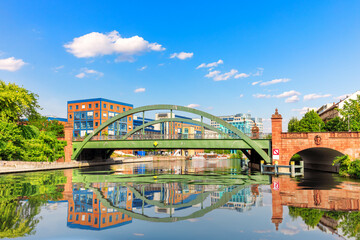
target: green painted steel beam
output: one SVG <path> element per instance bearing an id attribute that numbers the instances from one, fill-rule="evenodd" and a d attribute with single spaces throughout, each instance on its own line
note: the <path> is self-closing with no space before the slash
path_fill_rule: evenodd
<path id="1" fill-rule="evenodd" d="M 270 162 L 270 157 L 261 147 L 257 145 L 257 143 L 247 136 L 236 127 L 221 119 L 208 113 L 195 109 L 182 106 L 172 105 L 150 105 L 132 109 L 115 116 L 109 119 L 103 123 L 97 128 L 90 135 L 86 137 L 76 149 L 73 153 L 72 158 L 73 160 L 78 158 L 81 152 L 85 145 L 87 145 L 91 138 L 99 133 L 108 126 L 116 121 L 120 119 L 140 112 L 158 110 L 171 110 L 171 112 L 174 110 L 186 112 L 196 114 L 205 117 L 218 123 L 222 125 L 237 135 L 242 139 L 249 145 L 263 158 L 265 162 Z"/>
<path id="2" fill-rule="evenodd" d="M 178 139 L 180 140 L 172 139 L 162 140 L 161 138 L 156 140 L 105 140 L 89 141 L 86 145 L 81 148 L 86 149 L 254 149 L 247 142 L 241 139 Z M 258 146 L 262 149 L 270 149 L 270 140 L 254 140 Z M 73 148 L 77 150 L 78 147 L 80 147 L 82 142 L 73 142 Z M 156 142 L 158 144 L 153 144 Z"/>
<path id="3" fill-rule="evenodd" d="M 202 126 L 202 128 L 205 127 L 209 129 L 227 137 L 227 138 L 231 138 L 229 135 L 214 127 L 205 123 L 200 122 L 195 120 L 190 119 L 176 118 L 162 118 L 164 119 L 155 120 L 139 126 L 126 134 L 122 138 L 122 140 L 128 139 L 127 138 L 132 135 L 136 132 L 142 129 L 144 130 L 146 127 L 151 126 L 155 124 L 166 122 L 184 122 L 196 124 Z"/>

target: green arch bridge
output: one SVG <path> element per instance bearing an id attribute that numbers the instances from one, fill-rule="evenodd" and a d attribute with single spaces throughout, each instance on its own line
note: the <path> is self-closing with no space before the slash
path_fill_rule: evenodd
<path id="1" fill-rule="evenodd" d="M 129 110 L 113 117 L 104 122 L 82 141 L 76 140 L 73 141 L 73 149 L 72 160 L 91 159 L 95 157 L 103 158 L 109 158 L 114 150 L 125 149 L 145 149 L 149 150 L 162 149 L 223 149 L 240 150 L 253 162 L 258 162 L 263 159 L 266 162 L 270 162 L 271 146 L 271 140 L 267 139 L 252 139 L 234 126 L 219 118 L 203 111 L 182 106 L 172 105 L 150 105 Z M 173 117 L 172 111 L 180 111 L 195 114 L 201 116 L 201 121 L 196 121 L 191 119 L 179 118 L 165 118 L 146 123 L 134 129 L 123 136 L 97 136 L 100 132 L 113 123 L 125 117 L 139 113 L 143 113 L 143 120 L 145 112 L 156 110 L 170 110 Z M 171 122 L 190 123 L 200 125 L 202 129 L 201 134 L 189 135 L 175 134 L 174 133 L 166 135 L 162 134 L 145 134 L 145 127 L 163 122 Z M 204 118 L 217 122 L 229 130 L 232 134 L 227 134 L 211 126 L 203 121 Z M 205 134 L 203 129 L 208 129 L 212 131 L 210 134 Z"/>

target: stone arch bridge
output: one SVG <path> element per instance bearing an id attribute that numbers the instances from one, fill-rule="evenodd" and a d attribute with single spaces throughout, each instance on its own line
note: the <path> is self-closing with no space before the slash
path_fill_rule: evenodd
<path id="1" fill-rule="evenodd" d="M 319 132 L 297 133 L 282 132 L 282 117 L 277 110 L 272 116 L 272 149 L 279 149 L 280 152 L 278 161 L 279 165 L 288 165 L 291 158 L 294 154 L 299 154 L 304 161 L 304 166 L 309 169 L 333 172 L 338 172 L 338 166 L 332 166 L 333 161 L 337 156 L 348 155 L 352 158 L 358 158 L 360 151 L 360 132 Z"/>

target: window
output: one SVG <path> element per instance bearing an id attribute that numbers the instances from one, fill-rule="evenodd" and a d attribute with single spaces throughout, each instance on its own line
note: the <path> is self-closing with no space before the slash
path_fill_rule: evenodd
<path id="1" fill-rule="evenodd" d="M 105 222 L 105 216 L 102 220 L 103 225 Z"/>
<path id="2" fill-rule="evenodd" d="M 73 217 L 73 216 L 71 213 L 70 218 L 71 221 Z"/>
<path id="3" fill-rule="evenodd" d="M 94 202 L 94 204 L 97 204 L 97 199 L 95 199 Z"/>
<path id="4" fill-rule="evenodd" d="M 86 129 L 86 123 L 87 122 L 83 121 L 81 123 L 81 129 Z"/>
<path id="5" fill-rule="evenodd" d="M 80 122 L 75 122 L 74 125 L 75 130 L 76 129 L 80 129 Z"/>
<path id="6" fill-rule="evenodd" d="M 96 112 L 95 115 L 95 117 L 98 117 L 98 112 Z"/>
<path id="7" fill-rule="evenodd" d="M 97 102 L 95 105 L 95 108 L 98 108 L 99 107 Z"/>
<path id="8" fill-rule="evenodd" d="M 86 125 L 88 129 L 91 128 L 93 128 L 93 121 L 87 121 L 87 125 Z"/>
<path id="9" fill-rule="evenodd" d="M 103 117 L 107 118 L 105 117 L 107 117 L 107 113 L 103 113 Z"/>
<path id="10" fill-rule="evenodd" d="M 126 111 L 126 108 L 123 108 L 123 111 Z"/>
<path id="11" fill-rule="evenodd" d="M 112 222 L 112 216 L 109 216 L 109 222 Z"/>
<path id="12" fill-rule="evenodd" d="M 129 121 L 131 121 L 131 117 L 129 117 Z"/>
<path id="13" fill-rule="evenodd" d="M 82 215 L 82 221 L 85 221 L 86 215 Z"/>
<path id="14" fill-rule="evenodd" d="M 78 112 L 76 112 L 74 116 L 75 118 L 75 120 L 80 120 L 80 113 Z"/>
<path id="15" fill-rule="evenodd" d="M 95 217 L 94 224 L 97 224 L 98 219 L 96 218 Z"/>
<path id="16" fill-rule="evenodd" d="M 97 127 L 98 126 L 98 122 L 95 122 L 95 126 Z"/>
<path id="17" fill-rule="evenodd" d="M 119 217 L 119 215 L 116 215 L 116 221 L 118 221 Z"/>
<path id="18" fill-rule="evenodd" d="M 93 119 L 93 113 L 94 112 L 90 111 L 88 112 L 87 113 L 87 118 L 88 120 Z"/>
<path id="19" fill-rule="evenodd" d="M 70 104 L 69 109 L 72 110 L 72 106 Z"/>
<path id="20" fill-rule="evenodd" d="M 118 105 L 117 107 L 117 111 L 120 111 L 120 109 Z"/>
<path id="21" fill-rule="evenodd" d="M 72 119 L 72 115 L 70 113 L 69 118 L 70 119 Z"/>
<path id="22" fill-rule="evenodd" d="M 124 219 L 124 214 L 122 214 L 122 219 Z"/>
<path id="23" fill-rule="evenodd" d="M 73 207 L 70 207 L 70 212 L 74 211 L 73 210 Z"/>
<path id="24" fill-rule="evenodd" d="M 89 103 L 88 108 L 92 108 L 92 104 L 90 104 Z"/>
<path id="25" fill-rule="evenodd" d="M 81 115 L 81 119 L 86 119 L 86 115 L 85 112 L 82 112 Z"/>
<path id="26" fill-rule="evenodd" d="M 113 110 L 113 105 L 110 105 L 110 109 Z"/>
<path id="27" fill-rule="evenodd" d="M 83 104 L 82 107 L 82 109 L 85 109 L 85 104 Z"/>
<path id="28" fill-rule="evenodd" d="M 79 215 L 77 213 L 76 217 L 76 221 L 80 220 L 79 219 Z"/>
<path id="29" fill-rule="evenodd" d="M 91 222 L 91 215 L 88 215 L 88 222 Z"/>
<path id="30" fill-rule="evenodd" d="M 106 104 L 103 104 L 103 108 L 106 108 Z"/>
<path id="31" fill-rule="evenodd" d="M 78 104 L 77 106 L 76 104 L 76 110 L 80 109 L 79 108 Z"/>

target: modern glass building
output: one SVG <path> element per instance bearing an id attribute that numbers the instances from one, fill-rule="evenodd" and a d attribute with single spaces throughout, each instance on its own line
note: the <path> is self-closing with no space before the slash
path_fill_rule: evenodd
<path id="1" fill-rule="evenodd" d="M 67 110 L 68 122 L 73 124 L 73 132 L 75 137 L 80 136 L 84 136 L 91 133 L 104 122 L 109 119 L 123 112 L 133 109 L 133 105 L 131 104 L 120 102 L 102 98 L 96 98 L 92 99 L 88 99 L 68 101 L 67 104 Z M 133 121 L 132 116 L 127 116 L 129 117 L 123 118 L 107 127 L 102 133 L 103 134 L 105 133 L 109 135 L 121 135 L 125 134 L 133 128 Z"/>
<path id="2" fill-rule="evenodd" d="M 251 135 L 251 131 L 252 127 L 256 124 L 259 128 L 260 135 L 262 132 L 263 134 L 263 122 L 262 118 L 253 118 L 252 119 L 251 114 L 246 114 L 238 113 L 240 114 L 224 116 L 219 116 L 219 119 L 220 118 L 231 124 L 240 130 L 244 133 L 248 135 Z M 215 127 L 226 133 L 232 133 L 227 128 L 218 123 L 214 121 L 211 121 L 211 126 Z"/>

